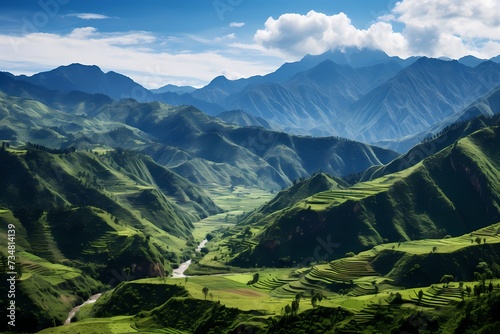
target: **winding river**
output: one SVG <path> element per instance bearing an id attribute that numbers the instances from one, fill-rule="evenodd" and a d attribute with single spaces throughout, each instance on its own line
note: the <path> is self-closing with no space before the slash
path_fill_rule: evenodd
<path id="1" fill-rule="evenodd" d="M 75 307 L 68 313 L 68 317 L 64 323 L 64 325 L 70 324 L 72 319 L 82 306 L 93 303 L 95 303 L 102 294 L 101 292 L 97 294 L 93 295 L 86 301 L 82 304 Z M 191 259 L 187 261 L 182 263 L 181 263 L 177 269 L 173 270 L 172 277 L 176 278 L 187 277 L 184 274 L 185 270 L 187 270 L 190 265 L 192 261 Z M 204 239 L 198 246 L 196 249 L 196 252 L 200 252 L 203 247 L 207 244 L 208 240 Z"/>
<path id="2" fill-rule="evenodd" d="M 180 264 L 179 267 L 179 268 L 173 270 L 172 277 L 176 278 L 185 277 L 187 276 L 184 273 L 188 268 L 192 262 L 191 258 L 190 260 L 187 261 Z M 204 239 L 198 246 L 196 249 L 196 252 L 200 252 L 203 247 L 207 244 L 208 240 L 206 239 Z"/>
<path id="3" fill-rule="evenodd" d="M 72 319 L 82 306 L 93 303 L 95 303 L 97 300 L 102 294 L 103 293 L 99 293 L 94 295 L 93 295 L 86 301 L 82 304 L 75 307 L 68 313 L 68 317 L 64 323 L 64 325 L 70 324 Z"/>

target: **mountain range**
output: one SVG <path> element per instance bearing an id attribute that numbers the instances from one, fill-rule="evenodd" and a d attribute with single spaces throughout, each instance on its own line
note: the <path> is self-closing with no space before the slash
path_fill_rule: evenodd
<path id="1" fill-rule="evenodd" d="M 225 119 L 243 126 L 256 125 L 296 134 L 319 136 L 339 136 L 377 145 L 404 153 L 420 141 L 429 135 L 429 129 L 439 131 L 459 118 L 463 109 L 490 90 L 500 85 L 500 66 L 493 57 L 490 61 L 468 56 L 457 61 L 414 57 L 404 60 L 397 57 L 390 57 L 379 51 L 348 49 L 343 52 L 337 51 L 315 56 L 307 56 L 298 62 L 284 64 L 273 73 L 236 80 L 229 80 L 222 76 L 215 78 L 206 86 L 198 89 L 170 85 L 156 90 L 148 90 L 127 77 L 114 72 L 103 73 L 98 67 L 73 64 L 30 76 L 10 76 L 18 80 L 60 91 L 79 91 L 91 94 L 103 94 L 115 99 L 132 98 L 140 102 L 156 101 L 176 105 L 192 105 L 213 116 L 228 117 L 227 111 L 240 110 L 240 116 Z M 263 120 L 249 121 L 250 117 L 258 117 Z M 250 114 L 243 117 L 241 113 Z"/>
<path id="2" fill-rule="evenodd" d="M 4 116 L 0 122 L 0 131 L 5 134 L 5 139 L 20 143 L 32 142 L 50 147 L 61 148 L 72 146 L 79 148 L 90 148 L 104 145 L 110 148 L 118 147 L 137 150 L 151 156 L 159 163 L 185 176 L 198 184 L 215 182 L 222 185 L 247 185 L 256 184 L 262 187 L 279 189 L 291 184 L 294 179 L 307 176 L 318 170 L 323 170 L 338 176 L 359 172 L 372 165 L 389 162 L 398 155 L 393 152 L 338 138 L 315 138 L 299 137 L 257 127 L 242 127 L 225 123 L 221 119 L 208 116 L 194 107 L 186 106 L 174 107 L 157 102 L 141 103 L 131 99 L 114 101 L 101 94 L 93 95 L 86 93 L 54 91 L 4 75 L 0 81 L 0 89 L 10 94 L 1 96 Z M 268 125 L 261 119 L 246 117 L 249 123 Z M 323 159 L 317 159 L 311 152 L 321 152 Z"/>

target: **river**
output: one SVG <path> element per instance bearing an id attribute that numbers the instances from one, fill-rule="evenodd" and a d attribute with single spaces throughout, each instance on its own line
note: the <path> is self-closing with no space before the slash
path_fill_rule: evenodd
<path id="1" fill-rule="evenodd" d="M 92 296 L 86 301 L 82 304 L 75 307 L 68 313 L 68 317 L 64 323 L 64 325 L 71 323 L 71 320 L 79 310 L 83 306 L 88 304 L 95 303 L 102 294 L 103 293 L 99 293 Z M 181 263 L 177 269 L 173 270 L 172 277 L 176 278 L 187 277 L 184 274 L 185 270 L 187 270 L 190 265 L 192 261 L 191 259 L 187 261 L 182 263 Z M 207 244 L 208 240 L 204 239 L 198 246 L 196 249 L 196 252 L 200 252 L 203 247 Z"/>
<path id="2" fill-rule="evenodd" d="M 68 313 L 68 317 L 64 323 L 64 325 L 70 324 L 72 319 L 82 306 L 93 303 L 95 303 L 97 300 L 102 294 L 103 293 L 99 293 L 94 295 L 93 295 L 86 301 L 82 304 L 75 307 Z"/>
<path id="3" fill-rule="evenodd" d="M 180 264 L 178 268 L 173 270 L 172 277 L 177 278 L 186 277 L 186 275 L 184 273 L 188 268 L 192 262 L 191 258 L 190 260 L 187 261 Z M 204 239 L 198 246 L 196 249 L 196 252 L 200 252 L 203 247 L 207 244 L 208 240 L 206 239 Z"/>

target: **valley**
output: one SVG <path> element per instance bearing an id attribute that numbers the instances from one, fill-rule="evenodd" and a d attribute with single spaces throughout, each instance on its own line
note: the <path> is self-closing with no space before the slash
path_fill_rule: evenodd
<path id="1" fill-rule="evenodd" d="M 335 51 L 289 63 L 266 75 L 234 80 L 218 77 L 201 89 L 171 86 L 149 91 L 128 77 L 93 66 L 74 64 L 29 76 L 0 72 L 0 237 L 2 279 L 9 273 L 9 226 L 16 226 L 16 329 L 0 323 L 0 331 L 8 333 L 252 333 L 495 333 L 500 327 L 497 312 L 500 306 L 500 69 L 495 60 L 448 60 L 420 57 L 404 59 L 359 49 L 348 64 Z M 125 94 L 136 88 L 145 90 L 141 102 Z M 0 286 L 0 294 L 7 294 L 6 286 Z M 0 298 L 0 309 L 8 304 Z"/>
<path id="2" fill-rule="evenodd" d="M 437 310 L 465 301 L 471 303 L 478 298 L 465 291 L 470 287 L 482 285 L 481 281 L 465 281 L 435 284 L 413 288 L 403 288 L 395 284 L 396 275 L 383 275 L 383 269 L 379 272 L 377 258 L 385 258 L 387 253 L 400 253 L 399 258 L 410 256 L 426 256 L 430 253 L 453 257 L 462 250 L 469 252 L 480 246 L 470 242 L 470 235 L 460 237 L 438 240 L 425 240 L 382 245 L 368 251 L 324 265 L 317 265 L 304 269 L 256 269 L 250 273 L 200 276 L 189 276 L 188 278 L 144 279 L 123 283 L 115 289 L 121 290 L 119 295 L 110 295 L 106 301 L 106 295 L 84 313 L 103 312 L 107 305 L 126 305 L 134 301 L 128 299 L 135 295 L 135 304 L 145 298 L 144 293 L 136 294 L 140 291 L 149 291 L 158 287 L 166 291 L 182 289 L 177 301 L 182 300 L 184 294 L 202 309 L 214 307 L 220 303 L 222 309 L 231 309 L 219 324 L 226 320 L 227 324 L 239 322 L 239 328 L 256 332 L 267 332 L 263 329 L 271 324 L 269 317 L 283 315 L 293 302 L 299 300 L 299 311 L 304 314 L 313 314 L 321 310 L 345 308 L 347 315 L 334 326 L 346 330 L 358 330 L 367 324 L 366 333 L 383 324 L 377 318 L 382 311 L 402 319 L 410 314 L 432 314 Z M 120 311 L 105 311 L 105 318 L 81 317 L 76 323 L 57 329 L 48 329 L 40 333 L 66 333 L 70 331 L 86 332 L 103 325 L 113 333 L 135 332 L 140 333 L 147 329 L 151 333 L 184 333 L 196 332 L 191 322 L 181 319 L 169 323 L 176 325 L 176 329 L 160 328 L 152 330 L 150 326 L 161 319 L 154 314 L 160 312 L 174 312 L 170 301 L 164 304 L 163 298 L 158 291 L 152 298 L 160 298 L 155 305 L 148 306 L 152 311 L 148 314 L 117 317 Z M 487 243 L 498 252 L 500 241 L 500 223 L 475 232 L 474 236 L 487 237 Z M 500 279 L 487 280 L 493 287 L 493 293 L 500 293 Z M 250 287 L 246 283 L 259 273 L 259 281 Z M 337 292 L 326 292 L 324 287 L 337 285 Z M 240 313 L 235 320 L 230 315 L 231 311 Z M 206 297 L 202 290 L 206 287 L 209 292 Z M 431 269 L 423 265 L 425 271 Z M 145 320 L 144 316 L 153 318 Z M 419 263 L 425 264 L 425 259 Z M 400 269 L 395 266 L 394 271 Z"/>

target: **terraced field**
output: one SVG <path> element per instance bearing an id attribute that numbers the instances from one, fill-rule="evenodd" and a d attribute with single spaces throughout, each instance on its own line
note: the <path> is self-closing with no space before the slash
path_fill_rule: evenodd
<path id="1" fill-rule="evenodd" d="M 295 280 L 296 279 L 290 278 L 278 278 L 274 276 L 270 278 L 266 277 L 262 279 L 261 279 L 255 284 L 252 286 L 258 289 L 268 291 L 272 291 L 283 286 L 284 285 Z"/>
<path id="2" fill-rule="evenodd" d="M 413 297 L 410 293 L 410 300 L 420 306 L 427 307 L 435 308 L 449 305 L 451 302 L 455 301 L 457 302 L 461 300 L 461 291 L 458 286 L 440 287 L 434 285 L 429 288 L 423 290 L 423 297 L 419 302 L 417 293 L 413 293 Z"/>
<path id="3" fill-rule="evenodd" d="M 500 223 L 497 223 L 473 232 L 469 234 L 451 238 L 418 240 L 399 243 L 390 243 L 379 245 L 368 251 L 359 254 L 363 256 L 367 256 L 370 254 L 377 254 L 384 250 L 390 249 L 411 254 L 428 254 L 430 251 L 438 253 L 450 253 L 466 247 L 477 245 L 476 238 L 480 238 L 483 244 L 485 239 L 487 244 L 493 244 L 500 243 Z"/>
<path id="4" fill-rule="evenodd" d="M 53 237 L 49 226 L 45 223 L 41 223 L 35 225 L 28 235 L 28 238 L 34 254 L 40 257 L 48 260 L 52 262 L 60 262 L 65 260 L 64 256 L 59 249 Z"/>
<path id="5" fill-rule="evenodd" d="M 301 205 L 306 206 L 311 205 L 312 208 L 316 210 L 325 208 L 329 206 L 338 205 L 343 203 L 348 200 L 361 200 L 369 196 L 375 195 L 381 192 L 387 191 L 389 187 L 409 173 L 419 165 L 417 165 L 404 171 L 381 177 L 375 180 L 362 182 L 346 189 L 334 190 L 329 190 L 318 193 L 306 199 Z"/>
<path id="6" fill-rule="evenodd" d="M 81 271 L 80 270 L 59 264 L 53 264 L 35 255 L 23 251 L 18 253 L 18 257 L 23 269 L 21 281 L 28 280 L 31 276 L 36 275 L 52 285 L 62 284 L 81 275 Z"/>
<path id="7" fill-rule="evenodd" d="M 363 256 L 348 258 L 342 258 L 325 265 L 320 265 L 313 267 L 311 271 L 305 277 L 309 282 L 320 285 L 323 284 L 347 283 L 360 278 L 370 276 L 378 276 L 371 266 L 370 262 L 375 257 L 368 255 L 363 255 Z"/>

